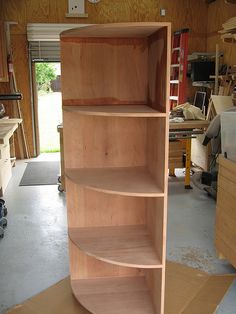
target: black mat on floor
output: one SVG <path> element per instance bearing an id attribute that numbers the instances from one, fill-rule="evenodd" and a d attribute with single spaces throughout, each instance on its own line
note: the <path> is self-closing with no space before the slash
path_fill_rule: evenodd
<path id="1" fill-rule="evenodd" d="M 59 161 L 44 161 L 40 162 L 30 162 L 28 163 L 20 183 L 19 185 L 22 186 L 45 185 L 56 185 L 58 182 L 59 168 L 60 166 Z"/>

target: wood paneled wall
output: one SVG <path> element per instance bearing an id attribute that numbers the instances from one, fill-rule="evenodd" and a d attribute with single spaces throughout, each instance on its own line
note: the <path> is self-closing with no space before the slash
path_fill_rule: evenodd
<path id="1" fill-rule="evenodd" d="M 137 21 L 168 21 L 172 22 L 172 30 L 177 30 L 181 28 L 191 28 L 189 47 L 190 53 L 194 51 L 206 51 L 207 11 L 208 7 L 205 3 L 205 0 L 157 0 L 102 0 L 98 5 L 92 5 L 86 0 L 86 10 L 89 16 L 87 19 L 71 18 L 66 18 L 68 0 L 6 0 L 8 1 L 0 0 L 0 9 L 2 7 L 2 18 L 6 21 L 16 21 L 19 25 L 11 27 L 13 51 L 14 53 L 14 62 L 16 71 L 19 90 L 23 93 L 24 97 L 22 105 L 27 137 L 28 137 L 31 154 L 33 153 L 33 142 L 32 123 L 30 97 L 30 89 L 26 32 L 26 27 L 27 23 L 103 23 Z M 160 8 L 166 8 L 166 16 L 161 18 L 160 14 Z M 0 92 L 2 87 L 0 85 Z"/>
<path id="2" fill-rule="evenodd" d="M 214 52 L 216 48 L 216 44 L 219 43 L 220 51 L 224 51 L 224 63 L 231 65 L 236 64 L 236 44 L 224 43 L 223 42 L 218 33 L 218 31 L 222 29 L 222 24 L 229 19 L 234 16 L 236 16 L 236 4 L 229 4 L 225 3 L 225 0 L 217 0 L 210 4 L 208 10 L 207 36 L 207 52 Z"/>

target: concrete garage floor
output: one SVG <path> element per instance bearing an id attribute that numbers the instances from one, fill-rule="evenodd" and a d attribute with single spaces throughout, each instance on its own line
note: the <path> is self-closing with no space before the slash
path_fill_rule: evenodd
<path id="1" fill-rule="evenodd" d="M 59 193 L 55 185 L 50 186 L 18 187 L 26 165 L 25 161 L 18 161 L 16 166 L 13 170 L 13 177 L 4 196 L 9 210 L 8 219 L 8 226 L 4 239 L 0 241 L 0 313 L 3 314 L 7 308 L 19 303 L 47 288 L 69 275 L 68 258 L 66 211 L 65 204 L 65 195 Z M 183 171 L 179 170 L 177 178 L 171 178 L 169 185 L 168 228 L 167 259 L 178 262 L 212 273 L 228 273 L 236 271 L 227 262 L 218 260 L 215 253 L 214 244 L 214 230 L 215 202 L 204 193 L 195 188 L 191 190 L 185 190 L 183 184 Z M 236 314 L 236 281 L 222 301 L 216 313 L 221 314 Z M 51 154 L 46 157 L 42 155 L 36 160 L 55 160 L 59 158 L 58 154 Z"/>

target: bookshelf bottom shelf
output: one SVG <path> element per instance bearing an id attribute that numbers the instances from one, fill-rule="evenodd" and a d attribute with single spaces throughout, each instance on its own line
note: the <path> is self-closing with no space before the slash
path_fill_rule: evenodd
<path id="1" fill-rule="evenodd" d="M 150 292 L 146 284 L 145 277 L 143 276 L 139 276 L 135 277 L 121 277 L 86 279 L 72 280 L 71 284 L 73 292 L 76 298 L 80 303 L 82 305 L 93 314 L 155 314 L 151 298 Z"/>

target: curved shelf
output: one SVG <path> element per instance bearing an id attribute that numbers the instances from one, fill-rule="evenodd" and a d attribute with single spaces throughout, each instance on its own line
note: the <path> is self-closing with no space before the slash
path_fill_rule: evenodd
<path id="1" fill-rule="evenodd" d="M 142 276 L 138 277 L 125 277 L 86 279 L 72 280 L 71 283 L 73 293 L 78 301 L 89 311 L 94 314 L 155 314 L 150 294 L 144 278 L 145 277 Z"/>
<path id="2" fill-rule="evenodd" d="M 152 244 L 147 230 L 144 225 L 139 225 L 135 226 L 94 227 L 86 228 L 69 228 L 69 236 L 72 242 L 88 255 L 92 256 L 99 260 L 113 264 L 129 267 L 144 268 L 161 268 L 162 265 Z"/>
<path id="3" fill-rule="evenodd" d="M 77 113 L 81 115 L 104 116 L 130 117 L 166 117 L 166 113 L 160 112 L 146 105 L 110 105 L 82 106 L 73 106 L 65 105 L 67 106 L 63 106 L 63 110 L 69 112 Z"/>
<path id="4" fill-rule="evenodd" d="M 84 188 L 88 188 L 106 193 L 122 195 L 144 197 L 157 197 L 164 196 L 164 193 L 158 185 L 145 167 L 126 167 L 122 168 L 116 167 L 118 168 L 82 168 L 84 169 L 76 168 L 66 169 L 66 176 L 71 180 Z"/>

